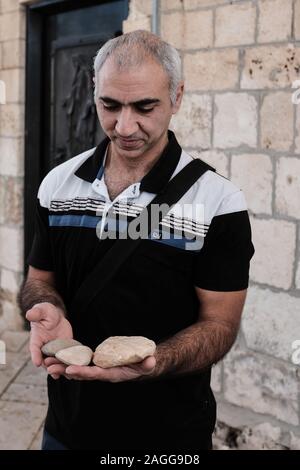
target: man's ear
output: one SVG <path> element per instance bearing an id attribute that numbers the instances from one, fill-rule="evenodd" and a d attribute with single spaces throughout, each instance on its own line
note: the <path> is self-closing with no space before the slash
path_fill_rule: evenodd
<path id="1" fill-rule="evenodd" d="M 174 105 L 173 106 L 173 112 L 171 113 L 175 114 L 177 113 L 180 107 L 184 91 L 184 82 L 185 81 L 181 80 L 178 85 L 176 93 L 176 101 Z"/>

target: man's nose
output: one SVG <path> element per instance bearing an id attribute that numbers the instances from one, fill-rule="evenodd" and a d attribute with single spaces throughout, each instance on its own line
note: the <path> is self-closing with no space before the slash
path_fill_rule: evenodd
<path id="1" fill-rule="evenodd" d="M 135 133 L 138 129 L 138 124 L 136 120 L 136 115 L 133 110 L 129 107 L 123 107 L 118 115 L 116 124 L 115 129 L 120 136 L 125 137 L 129 137 Z"/>

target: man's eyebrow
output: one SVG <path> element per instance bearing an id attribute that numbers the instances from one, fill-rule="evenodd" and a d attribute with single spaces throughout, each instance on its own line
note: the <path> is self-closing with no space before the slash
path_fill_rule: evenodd
<path id="1" fill-rule="evenodd" d="M 156 98 L 147 98 L 133 102 L 127 103 L 130 105 L 144 106 L 146 105 L 158 103 L 160 102 L 160 100 Z M 122 105 L 124 104 L 112 98 L 105 96 L 100 96 L 101 101 L 102 101 L 107 104 Z"/>

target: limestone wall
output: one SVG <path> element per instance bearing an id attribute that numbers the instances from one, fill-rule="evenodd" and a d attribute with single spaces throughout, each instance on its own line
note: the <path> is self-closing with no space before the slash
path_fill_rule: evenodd
<path id="1" fill-rule="evenodd" d="M 24 123 L 25 53 L 25 8 L 19 5 L 19 0 L 0 0 L 0 80 L 5 84 L 6 94 L 6 104 L 0 104 L 0 332 L 8 328 L 19 329 L 23 326 L 16 305 L 16 293 L 21 282 L 23 267 L 23 186 L 24 164 Z"/>

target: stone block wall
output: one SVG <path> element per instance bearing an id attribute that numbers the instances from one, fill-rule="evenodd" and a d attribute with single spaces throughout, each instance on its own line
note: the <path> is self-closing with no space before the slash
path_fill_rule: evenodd
<path id="1" fill-rule="evenodd" d="M 0 104 L 0 331 L 7 329 L 21 329 L 23 324 L 16 305 L 16 294 L 22 278 L 23 264 L 23 218 L 24 164 L 24 100 L 25 78 L 25 10 L 18 0 L 0 0 L 0 80 L 5 84 L 6 104 Z"/>
<path id="2" fill-rule="evenodd" d="M 180 113 L 173 119 L 173 127 L 185 149 L 214 165 L 221 174 L 230 178 L 245 193 L 251 217 L 254 244 L 256 249 L 251 268 L 251 281 L 239 336 L 233 349 L 213 370 L 213 387 L 219 403 L 219 423 L 217 434 L 224 446 L 244 448 L 300 448 L 299 407 L 300 366 L 292 363 L 292 342 L 300 338 L 300 101 L 298 92 L 299 105 L 292 103 L 292 95 L 298 91 L 292 88 L 294 82 L 300 79 L 300 0 L 161 0 L 159 14 L 159 35 L 179 49 L 182 55 L 186 92 Z M 124 25 L 124 31 L 151 27 L 151 1 L 131 0 L 130 14 Z"/>

